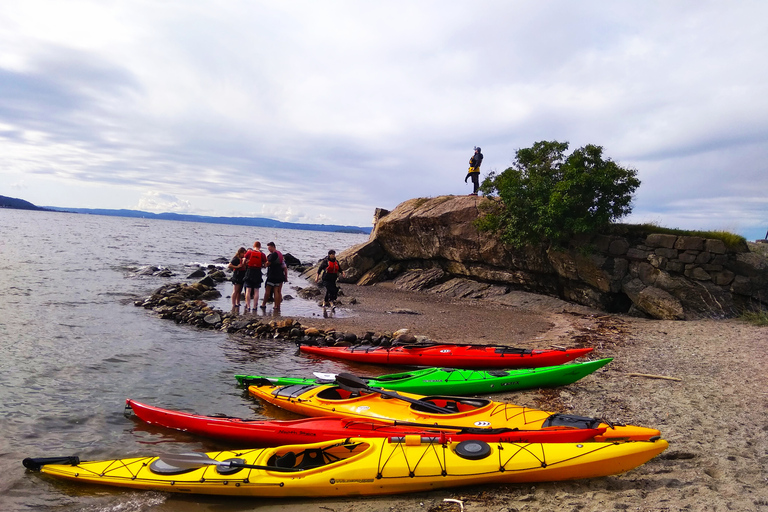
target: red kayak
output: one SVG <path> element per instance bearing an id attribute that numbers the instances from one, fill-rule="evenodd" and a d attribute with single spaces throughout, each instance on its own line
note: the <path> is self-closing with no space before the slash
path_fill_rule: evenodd
<path id="1" fill-rule="evenodd" d="M 559 365 L 585 355 L 594 348 L 550 349 L 541 350 L 481 345 L 460 345 L 438 344 L 436 345 L 416 345 L 389 347 L 357 346 L 347 347 L 325 347 L 301 345 L 300 350 L 305 353 L 334 358 L 366 363 L 400 365 L 407 365 L 445 367 L 466 369 L 485 368 L 533 368 Z"/>
<path id="2" fill-rule="evenodd" d="M 490 442 L 508 442 L 525 443 L 580 442 L 587 441 L 605 432 L 605 428 L 588 429 L 560 427 L 530 431 L 504 428 L 494 429 L 420 425 L 381 420 L 331 417 L 317 417 L 294 420 L 250 420 L 227 417 L 208 417 L 163 409 L 127 399 L 126 404 L 138 418 L 150 424 L 233 443 L 239 443 L 245 447 L 277 446 L 290 444 L 322 442 L 350 437 L 401 437 L 405 436 L 440 437 L 446 440 L 460 441 L 469 439 Z"/>

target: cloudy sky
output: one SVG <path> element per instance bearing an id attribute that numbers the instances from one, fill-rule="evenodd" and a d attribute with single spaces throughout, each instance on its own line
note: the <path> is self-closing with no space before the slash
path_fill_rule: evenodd
<path id="1" fill-rule="evenodd" d="M 568 141 L 574 149 L 590 143 L 604 146 L 604 156 L 636 169 L 641 182 L 629 221 L 690 229 L 726 229 L 754 239 L 763 237 L 768 229 L 768 67 L 766 63 L 768 3 L 762 1 L 472 1 L 227 1 L 187 0 L 115 1 L 5 0 L 0 3 L 0 194 L 25 199 L 42 206 L 121 208 L 233 216 L 263 216 L 289 221 L 369 226 L 375 207 L 392 208 L 407 198 L 469 193 L 463 180 L 474 145 L 484 148 L 483 173 L 509 168 L 516 150 L 540 140 Z"/>

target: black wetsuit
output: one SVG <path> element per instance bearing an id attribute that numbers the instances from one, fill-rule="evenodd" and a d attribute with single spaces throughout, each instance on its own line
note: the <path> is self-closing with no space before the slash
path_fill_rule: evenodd
<path id="1" fill-rule="evenodd" d="M 476 195 L 478 191 L 479 187 L 479 169 L 483 159 L 482 153 L 478 149 L 469 161 L 470 168 L 466 177 L 465 178 L 465 184 L 467 179 L 471 177 L 473 184 L 473 194 Z"/>
<path id="2" fill-rule="evenodd" d="M 324 302 L 327 303 L 331 303 L 337 300 L 339 288 L 338 289 L 337 282 L 338 276 L 341 271 L 340 266 L 337 260 L 330 260 L 326 258 L 321 264 L 318 271 L 322 273 L 322 278 L 326 291 Z"/>

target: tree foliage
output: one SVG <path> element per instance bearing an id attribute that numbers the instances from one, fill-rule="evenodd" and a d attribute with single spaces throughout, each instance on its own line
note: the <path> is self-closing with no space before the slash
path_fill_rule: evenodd
<path id="1" fill-rule="evenodd" d="M 556 244 L 563 242 L 575 234 L 593 232 L 630 213 L 632 196 L 640 183 L 636 176 L 637 170 L 622 167 L 610 160 L 602 157 L 603 147 L 588 144 L 566 157 L 568 142 L 540 141 L 531 147 L 518 150 L 512 166 L 499 174 L 493 172 L 482 182 L 481 191 L 488 196 L 498 196 L 500 201 L 491 203 L 480 223 L 481 228 L 498 232 L 504 241 L 517 247 L 546 240 Z"/>

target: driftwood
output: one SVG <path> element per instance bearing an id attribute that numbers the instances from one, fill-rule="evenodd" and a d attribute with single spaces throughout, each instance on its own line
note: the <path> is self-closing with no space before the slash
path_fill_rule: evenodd
<path id="1" fill-rule="evenodd" d="M 681 378 L 671 377 L 659 375 L 650 374 L 634 373 L 625 374 L 629 376 L 642 377 L 656 379 L 660 379 L 676 381 L 682 381 L 682 379 Z"/>

